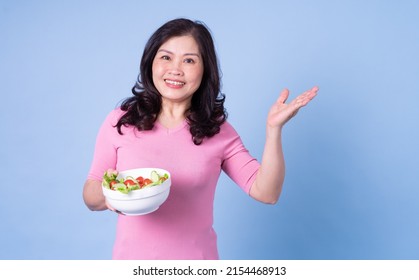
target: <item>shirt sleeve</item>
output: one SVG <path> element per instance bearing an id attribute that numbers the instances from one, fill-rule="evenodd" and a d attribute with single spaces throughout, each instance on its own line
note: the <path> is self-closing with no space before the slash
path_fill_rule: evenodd
<path id="1" fill-rule="evenodd" d="M 222 168 L 225 173 L 239 186 L 248 194 L 255 179 L 260 166 L 260 164 L 249 152 L 245 147 L 239 135 L 229 123 L 225 123 L 224 126 L 225 130 L 225 134 L 228 140 L 227 141 L 225 150 L 224 159 L 222 163 Z"/>
<path id="2" fill-rule="evenodd" d="M 103 177 L 105 171 L 110 168 L 115 169 L 117 160 L 117 147 L 114 140 L 116 139 L 115 134 L 119 133 L 114 126 L 116 124 L 118 115 L 116 110 L 110 113 L 102 124 L 97 135 L 93 158 L 89 172 L 87 178 L 101 181 Z"/>

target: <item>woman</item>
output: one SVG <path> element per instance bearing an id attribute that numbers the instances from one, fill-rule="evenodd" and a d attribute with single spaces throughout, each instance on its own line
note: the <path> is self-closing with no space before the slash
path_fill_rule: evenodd
<path id="1" fill-rule="evenodd" d="M 177 19 L 168 22 L 159 28 L 150 38 L 145 47 L 140 66 L 140 76 L 132 90 L 133 96 L 125 100 L 120 107 L 109 114 L 99 131 L 92 165 L 83 192 L 84 201 L 90 210 L 113 210 L 107 205 L 101 189 L 101 182 L 104 172 L 109 169 L 122 170 L 145 167 L 158 167 L 168 170 L 173 178 L 169 198 L 156 212 L 141 216 L 130 216 L 118 215 L 116 238 L 113 253 L 113 259 L 218 259 L 216 235 L 213 228 L 213 203 L 216 184 L 222 170 L 247 193 L 253 198 L 264 203 L 276 203 L 281 192 L 285 171 L 281 140 L 281 131 L 284 124 L 315 96 L 318 89 L 314 87 L 286 105 L 288 90 L 283 91 L 269 112 L 266 127 L 266 142 L 262 159 L 260 163 L 248 153 L 235 129 L 226 121 L 226 112 L 224 108 L 224 97 L 220 92 L 220 79 L 217 59 L 211 34 L 204 24 L 186 19 Z"/>

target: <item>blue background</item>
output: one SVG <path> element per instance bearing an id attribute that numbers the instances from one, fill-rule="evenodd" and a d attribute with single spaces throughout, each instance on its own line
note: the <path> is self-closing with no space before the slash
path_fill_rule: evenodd
<path id="1" fill-rule="evenodd" d="M 223 74 L 223 89 L 230 120 L 253 155 L 260 160 L 264 143 L 265 121 L 268 110 L 283 87 L 289 88 L 293 97 L 314 85 L 320 86 L 319 96 L 284 128 L 283 140 L 287 169 L 283 193 L 277 206 L 265 205 L 248 198 L 226 175 L 221 175 L 215 201 L 215 227 L 218 233 L 221 259 L 419 259 L 419 74 L 419 1 L 372 1 L 356 0 L 334 1 L 249 1 L 46 1 L 0 0 L 0 59 L 1 129 L 0 148 L 2 180 L 0 202 L 0 259 L 110 259 L 113 244 L 116 216 L 109 211 L 89 212 L 82 201 L 82 188 L 91 162 L 96 133 L 106 114 L 128 95 L 136 77 L 144 44 L 155 29 L 168 20 L 178 17 L 204 20 L 213 33 Z"/>

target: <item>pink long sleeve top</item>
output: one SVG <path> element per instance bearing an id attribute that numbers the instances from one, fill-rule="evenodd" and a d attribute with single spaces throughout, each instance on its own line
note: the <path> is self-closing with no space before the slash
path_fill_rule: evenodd
<path id="1" fill-rule="evenodd" d="M 174 129 L 168 129 L 156 122 L 153 129 L 148 131 L 139 131 L 132 126 L 122 127 L 123 135 L 118 134 L 117 130 L 114 126 L 124 112 L 119 109 L 115 109 L 107 116 L 98 133 L 92 165 L 87 178 L 100 181 L 106 169 L 112 168 L 121 171 L 134 168 L 153 167 L 166 169 L 171 173 L 172 184 L 169 196 L 165 203 L 155 212 L 140 216 L 130 216 L 118 215 L 116 234 L 112 259 L 218 259 L 217 237 L 213 227 L 213 205 L 216 186 L 222 169 L 225 173 L 248 194 L 260 165 L 258 161 L 250 155 L 234 128 L 227 121 L 222 125 L 219 133 L 210 138 L 205 138 L 201 145 L 195 145 L 192 140 L 188 125 L 186 121 Z"/>

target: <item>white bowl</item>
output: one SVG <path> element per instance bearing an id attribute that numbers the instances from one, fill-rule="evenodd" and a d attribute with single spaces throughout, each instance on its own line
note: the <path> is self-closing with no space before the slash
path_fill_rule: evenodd
<path id="1" fill-rule="evenodd" d="M 171 174 L 166 170 L 158 168 L 139 168 L 119 172 L 117 179 L 131 176 L 135 178 L 142 176 L 145 178 L 150 178 L 150 174 L 154 169 L 158 174 L 163 175 L 166 173 L 170 176 L 162 184 L 131 191 L 125 194 L 115 190 L 110 190 L 102 185 L 103 193 L 109 205 L 115 209 L 128 216 L 143 215 L 156 211 L 166 200 L 170 192 L 171 180 Z"/>

